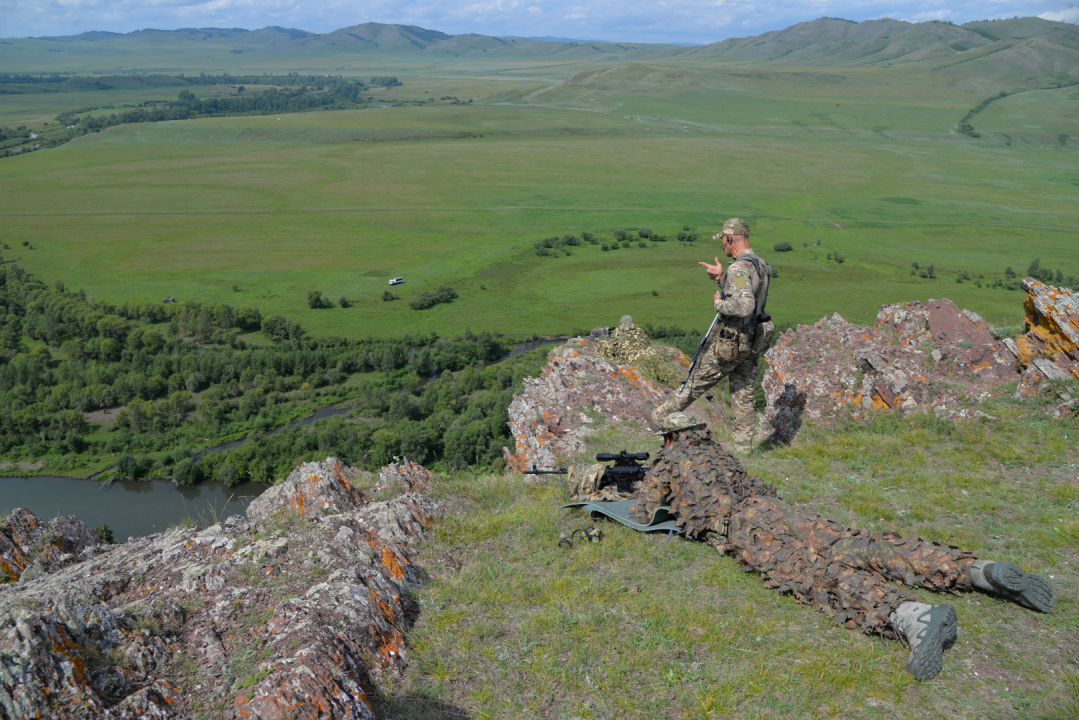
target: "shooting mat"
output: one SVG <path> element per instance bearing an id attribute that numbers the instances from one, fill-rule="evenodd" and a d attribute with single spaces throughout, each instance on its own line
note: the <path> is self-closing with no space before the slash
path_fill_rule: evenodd
<path id="1" fill-rule="evenodd" d="M 684 533 L 676 525 L 676 519 L 667 506 L 658 507 L 653 513 L 650 522 L 641 524 L 631 517 L 629 510 L 635 500 L 614 501 L 616 502 L 584 501 L 573 502 L 563 505 L 559 509 L 579 507 L 589 512 L 590 516 L 594 518 L 601 515 L 641 532 L 672 531 L 679 534 Z"/>

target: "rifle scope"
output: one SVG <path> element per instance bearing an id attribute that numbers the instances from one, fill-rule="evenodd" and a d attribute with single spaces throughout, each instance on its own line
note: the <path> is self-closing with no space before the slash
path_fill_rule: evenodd
<path id="1" fill-rule="evenodd" d="M 648 452 L 636 453 L 629 454 L 624 449 L 620 454 L 606 453 L 597 453 L 595 457 L 598 462 L 616 461 L 623 460 L 648 460 L 650 456 Z"/>

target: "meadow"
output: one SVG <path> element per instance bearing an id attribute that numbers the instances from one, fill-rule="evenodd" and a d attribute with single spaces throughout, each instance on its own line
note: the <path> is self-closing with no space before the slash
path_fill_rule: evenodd
<path id="1" fill-rule="evenodd" d="M 882 303 L 946 296 L 1000 324 L 1016 321 L 1021 313 L 1019 293 L 954 282 L 960 271 L 997 278 L 1009 266 L 1021 273 L 1034 258 L 1074 276 L 1079 268 L 1073 249 L 1079 166 L 1072 152 L 982 145 L 956 135 L 943 140 L 874 136 L 812 137 L 750 134 L 663 119 L 555 108 L 474 103 L 143 124 L 113 128 L 54 149 L 5 159 L 0 194 L 4 255 L 49 282 L 55 278 L 114 302 L 163 298 L 245 304 L 300 320 L 311 332 L 361 336 L 417 331 L 459 334 L 467 328 L 522 334 L 556 334 L 609 322 L 628 312 L 643 321 L 701 326 L 708 322 L 711 286 L 696 263 L 720 252 L 711 237 L 727 216 L 744 216 L 754 228 L 753 244 L 779 271 L 769 308 L 780 323 L 811 322 L 833 312 L 867 323 Z M 536 257 L 532 243 L 547 237 L 591 231 L 607 242 L 617 229 L 647 227 L 671 240 L 607 252 L 587 243 L 560 257 Z M 441 284 L 452 286 L 460 296 L 454 303 L 414 312 L 406 301 Z M 349 309 L 309 310 L 305 298 L 312 288 L 356 303 Z M 396 291 L 405 302 L 382 302 L 387 279 L 401 275 L 408 281 Z M 683 247 L 674 237 L 686 225 L 702 235 L 696 247 Z M 908 269 L 912 262 L 936 267 L 937 281 L 913 277 Z M 790 242 L 795 251 L 781 255 L 770 250 L 776 242 Z M 827 259 L 839 251 L 843 265 Z"/>

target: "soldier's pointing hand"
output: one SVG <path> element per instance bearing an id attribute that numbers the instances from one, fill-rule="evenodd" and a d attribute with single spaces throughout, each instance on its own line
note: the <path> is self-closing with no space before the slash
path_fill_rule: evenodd
<path id="1" fill-rule="evenodd" d="M 699 264 L 705 267 L 707 273 L 712 280 L 719 281 L 723 274 L 723 269 L 722 265 L 716 256 L 715 261 L 715 265 L 711 265 L 705 262 L 699 262 Z"/>

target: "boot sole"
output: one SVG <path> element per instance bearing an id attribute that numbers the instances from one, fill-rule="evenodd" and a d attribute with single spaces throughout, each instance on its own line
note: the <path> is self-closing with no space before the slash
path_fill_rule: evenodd
<path id="1" fill-rule="evenodd" d="M 1053 589 L 1048 580 L 1040 576 L 1024 573 L 1022 590 L 1017 601 L 1022 605 L 1038 612 L 1049 613 L 1053 607 L 1054 597 Z"/>
<path id="2" fill-rule="evenodd" d="M 997 562 L 988 567 L 987 578 L 1002 595 L 1029 609 L 1044 613 L 1051 612 L 1054 600 L 1054 594 L 1049 581 L 1040 576 L 1026 573 L 1013 563 L 1005 562 Z"/>
<path id="3" fill-rule="evenodd" d="M 911 655 L 906 667 L 909 673 L 918 681 L 927 681 L 939 674 L 943 665 L 943 652 L 954 644 L 957 638 L 957 616 L 955 610 L 949 605 L 932 606 L 931 610 L 919 617 L 920 622 L 928 615 L 928 622 L 917 648 Z"/>

